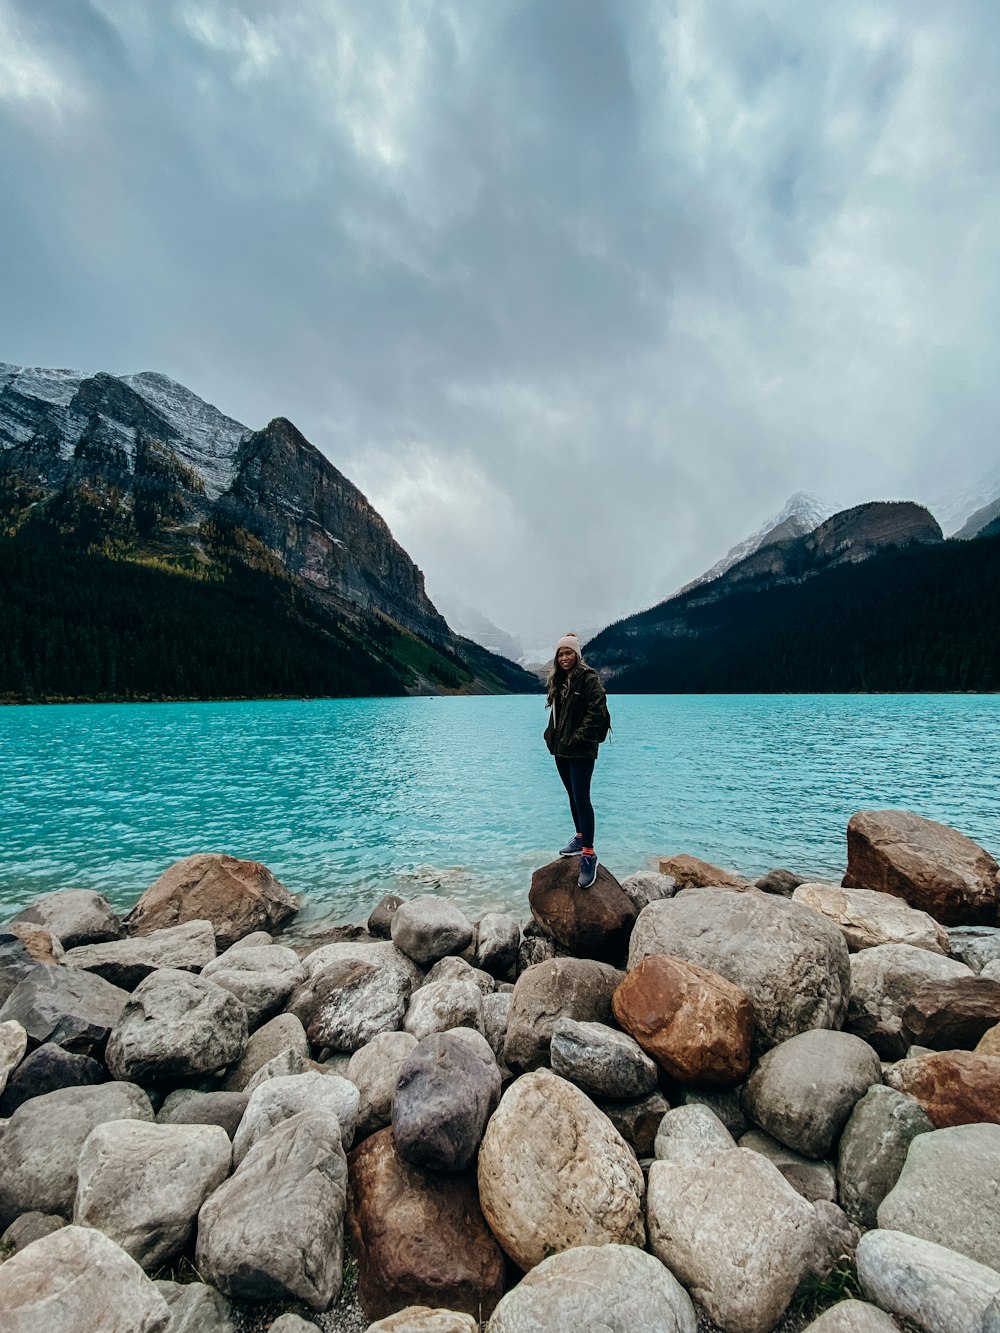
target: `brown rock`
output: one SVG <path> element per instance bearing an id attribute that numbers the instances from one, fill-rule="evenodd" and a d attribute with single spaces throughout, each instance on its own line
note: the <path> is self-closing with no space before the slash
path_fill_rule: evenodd
<path id="1" fill-rule="evenodd" d="M 649 955 L 630 971 L 613 995 L 612 1008 L 619 1023 L 666 1072 L 681 1082 L 717 1086 L 741 1081 L 749 1070 L 755 1011 L 746 993 L 715 972 L 669 955 Z"/>
<path id="2" fill-rule="evenodd" d="M 899 1062 L 886 1072 L 885 1080 L 888 1085 L 914 1098 L 922 1107 L 937 1129 L 982 1122 L 1000 1123 L 1000 1058 L 971 1052 L 946 1051 Z"/>
<path id="3" fill-rule="evenodd" d="M 524 1071 L 537 1068 L 548 1061 L 553 1027 L 558 1018 L 567 1017 L 583 1022 L 611 1023 L 612 1014 L 611 1003 L 614 991 L 624 978 L 623 972 L 607 964 L 587 959 L 557 958 L 532 966 L 520 974 L 513 990 L 503 1051 L 504 1063 L 513 1070 Z"/>
<path id="4" fill-rule="evenodd" d="M 753 887 L 752 882 L 744 877 L 716 866 L 708 862 L 687 854 L 680 854 L 671 857 L 661 858 L 659 862 L 659 873 L 675 878 L 678 891 L 691 887 L 719 887 L 742 891 Z"/>
<path id="5" fill-rule="evenodd" d="M 919 988 L 902 1015 L 903 1028 L 910 1042 L 937 1050 L 972 1049 L 984 1034 L 1000 1020 L 1000 982 L 974 976 L 926 982 Z"/>
<path id="6" fill-rule="evenodd" d="M 219 950 L 227 948 L 241 938 L 257 930 L 272 931 L 297 911 L 297 901 L 268 869 L 260 863 L 218 854 L 198 854 L 175 863 L 144 893 L 124 923 L 131 935 L 147 935 L 155 930 L 193 920 L 206 920 L 212 922 Z"/>
<path id="7" fill-rule="evenodd" d="M 529 894 L 529 903 L 534 918 L 555 940 L 577 956 L 615 963 L 623 960 L 637 913 L 635 906 L 614 877 L 603 865 L 599 865 L 596 883 L 587 891 L 578 888 L 579 861 L 575 856 L 558 859 L 534 871 Z"/>
<path id="8" fill-rule="evenodd" d="M 956 830 L 905 810 L 868 811 L 855 813 L 847 828 L 848 866 L 843 881 L 844 887 L 873 889 L 900 897 L 912 906 L 929 913 L 938 922 L 945 925 L 997 924 L 1000 892 L 999 863 L 979 845 Z"/>
<path id="9" fill-rule="evenodd" d="M 351 1247 L 359 1262 L 358 1300 L 369 1319 L 380 1319 L 415 1303 L 443 1307 L 481 1317 L 490 1314 L 503 1292 L 504 1263 L 502 1253 L 486 1225 L 480 1206 L 474 1171 L 445 1176 L 405 1163 L 396 1154 L 390 1128 L 370 1136 L 348 1156 L 351 1196 L 348 1218 Z"/>
<path id="10" fill-rule="evenodd" d="M 29 956 L 36 962 L 53 965 L 59 963 L 65 952 L 59 940 L 44 927 L 30 922 L 15 920 L 3 926 L 3 933 L 18 936 Z"/>

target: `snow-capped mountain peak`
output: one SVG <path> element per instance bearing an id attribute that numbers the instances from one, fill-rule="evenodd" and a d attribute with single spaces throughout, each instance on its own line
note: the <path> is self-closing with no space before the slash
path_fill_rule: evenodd
<path id="1" fill-rule="evenodd" d="M 752 534 L 734 546 L 707 571 L 678 590 L 677 595 L 718 578 L 734 565 L 765 545 L 811 532 L 834 511 L 814 495 L 799 491 L 792 494 L 780 512 L 769 519 Z"/>

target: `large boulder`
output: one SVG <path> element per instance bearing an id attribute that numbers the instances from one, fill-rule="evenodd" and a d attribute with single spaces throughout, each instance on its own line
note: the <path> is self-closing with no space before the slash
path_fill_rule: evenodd
<path id="1" fill-rule="evenodd" d="M 458 906 L 450 900 L 432 895 L 424 895 L 400 904 L 393 915 L 390 930 L 393 944 L 421 967 L 426 967 L 449 954 L 461 954 L 473 941 L 474 933 L 472 925 Z"/>
<path id="2" fill-rule="evenodd" d="M 924 1110 L 937 1129 L 979 1122 L 1000 1123 L 1000 1058 L 960 1051 L 948 1051 L 901 1061 L 886 1072 L 886 1081 L 891 1087 L 914 1098 Z"/>
<path id="3" fill-rule="evenodd" d="M 850 960 L 851 986 L 846 1028 L 872 1045 L 884 1059 L 899 1059 L 905 1054 L 910 1042 L 903 1023 L 903 1014 L 924 983 L 973 976 L 971 970 L 958 961 L 907 944 L 886 944 L 873 947 L 853 955 Z"/>
<path id="4" fill-rule="evenodd" d="M 684 1164 L 667 1161 L 654 1161 L 649 1171 L 647 1216 L 651 1249 L 727 1333 L 768 1333 L 779 1319 L 810 1264 L 815 1245 L 816 1212 L 770 1162 L 756 1152 L 735 1148 L 703 1161 Z"/>
<path id="5" fill-rule="evenodd" d="M 877 1226 L 877 1208 L 897 1181 L 913 1139 L 932 1130 L 934 1126 L 926 1114 L 914 1099 L 884 1085 L 873 1085 L 857 1103 L 841 1136 L 838 1151 L 838 1176 L 840 1203 L 850 1220 L 867 1230 Z"/>
<path id="6" fill-rule="evenodd" d="M 78 1161 L 78 1183 L 73 1216 L 74 1224 L 94 1227 L 107 1235 L 147 1271 L 156 1270 L 184 1249 L 193 1235 L 198 1210 L 228 1175 L 231 1163 L 231 1144 L 224 1130 L 216 1126 L 151 1124 L 140 1121 L 115 1121 L 96 1126 L 86 1138 Z"/>
<path id="7" fill-rule="evenodd" d="M 225 949 L 242 937 L 261 929 L 271 932 L 296 913 L 298 902 L 267 868 L 260 863 L 218 854 L 199 854 L 174 863 L 143 894 L 124 923 L 132 935 L 147 935 L 156 930 L 194 920 L 207 920 L 213 924 L 218 949 Z"/>
<path id="8" fill-rule="evenodd" d="M 640 913 L 632 935 L 629 954 L 630 969 L 652 954 L 670 954 L 715 972 L 746 993 L 754 1007 L 754 1048 L 760 1052 L 804 1030 L 841 1027 L 846 1012 L 850 981 L 849 952 L 840 930 L 819 914 L 799 904 L 752 889 L 737 893 L 710 888 L 691 888 L 666 901 L 653 902 Z"/>
<path id="9" fill-rule="evenodd" d="M 634 1038 L 604 1024 L 579 1022 L 565 1016 L 557 1020 L 553 1027 L 550 1048 L 550 1059 L 553 1072 L 577 1085 L 591 1096 L 625 1100 L 643 1097 L 653 1091 L 658 1081 L 657 1066 Z"/>
<path id="10" fill-rule="evenodd" d="M 582 1245 L 551 1256 L 532 1269 L 499 1303 L 488 1325 L 489 1333 L 551 1333 L 555 1330 L 597 1330 L 608 1333 L 697 1333 L 697 1320 L 691 1300 L 675 1277 L 653 1255 L 629 1245 Z"/>
<path id="11" fill-rule="evenodd" d="M 0 1009 L 0 1023 L 11 1020 L 17 1021 L 26 1031 L 32 1046 L 50 1042 L 75 1053 L 87 1055 L 99 1052 L 119 1017 L 128 998 L 127 992 L 93 974 L 63 967 L 39 964 L 35 966 L 12 991 Z"/>
<path id="12" fill-rule="evenodd" d="M 249 1035 L 245 1050 L 239 1060 L 228 1069 L 221 1086 L 226 1091 L 242 1091 L 261 1068 L 277 1056 L 290 1051 L 304 1060 L 309 1059 L 310 1047 L 302 1023 L 295 1015 L 284 1013 L 276 1016 Z"/>
<path id="13" fill-rule="evenodd" d="M 243 1004 L 247 1011 L 249 1028 L 254 1029 L 278 1012 L 296 987 L 304 981 L 305 974 L 297 954 L 284 946 L 272 944 L 267 946 L 233 948 L 208 963 L 202 970 L 202 976 L 234 994 Z"/>
<path id="14" fill-rule="evenodd" d="M 317 947 L 304 955 L 302 961 L 307 978 L 312 978 L 336 963 L 351 961 L 367 963 L 377 967 L 391 966 L 406 973 L 409 977 L 413 988 L 417 987 L 424 978 L 424 970 L 389 940 L 373 939 L 358 939 L 354 940 L 336 940 Z"/>
<path id="15" fill-rule="evenodd" d="M 902 1015 L 903 1030 L 913 1044 L 936 1049 L 974 1048 L 983 1035 L 1000 1021 L 1000 982 L 977 976 L 952 978 L 924 983 L 916 992 Z"/>
<path id="16" fill-rule="evenodd" d="M 370 1136 L 350 1153 L 350 1210 L 348 1215 L 353 1249 L 359 1260 L 358 1301 L 369 1319 L 383 1318 L 413 1304 L 439 1306 L 480 1317 L 491 1313 L 504 1288 L 504 1257 L 484 1221 L 472 1172 L 440 1175 L 403 1161 L 395 1151 L 390 1128 Z"/>
<path id="17" fill-rule="evenodd" d="M 876 1229 L 866 1233 L 859 1241 L 856 1258 L 859 1282 L 866 1297 L 884 1310 L 901 1316 L 926 1333 L 987 1333 L 986 1317 L 992 1302 L 1000 1296 L 1000 1272 L 936 1243 L 888 1229 Z"/>
<path id="18" fill-rule="evenodd" d="M 39 896 L 12 918 L 12 923 L 26 923 L 40 926 L 58 939 L 64 949 L 69 950 L 79 945 L 99 943 L 120 938 L 121 924 L 105 896 L 92 890 L 74 889 L 53 891 Z"/>
<path id="19" fill-rule="evenodd" d="M 631 969 L 613 996 L 613 1011 L 619 1023 L 668 1074 L 684 1084 L 723 1085 L 741 1081 L 749 1070 L 754 1021 L 754 1009 L 746 993 L 717 973 L 684 960 L 664 954 L 650 954 Z"/>
<path id="20" fill-rule="evenodd" d="M 469 1028 L 483 1032 L 483 994 L 473 977 L 452 977 L 446 976 L 425 984 L 412 994 L 403 1022 L 405 1030 L 420 1040 L 436 1032 L 443 1032 L 459 1028 Z"/>
<path id="21" fill-rule="evenodd" d="M 165 967 L 200 973 L 216 956 L 215 935 L 211 923 L 204 921 L 190 921 L 178 926 L 157 930 L 147 936 L 79 946 L 67 951 L 62 961 L 64 965 L 79 968 L 94 973 L 122 989 L 131 991 L 153 971 Z"/>
<path id="22" fill-rule="evenodd" d="M 844 1032 L 810 1031 L 791 1038 L 766 1053 L 748 1079 L 744 1093 L 744 1106 L 755 1123 L 780 1142 L 810 1158 L 825 1158 L 833 1151 L 841 1132 L 857 1102 L 872 1085 L 881 1083 L 881 1064 L 875 1051 L 860 1039 Z"/>
<path id="23" fill-rule="evenodd" d="M 360 1094 L 354 1085 L 340 1075 L 312 1070 L 295 1075 L 281 1076 L 266 1080 L 253 1090 L 233 1142 L 233 1162 L 238 1165 L 254 1145 L 280 1123 L 304 1111 L 314 1112 L 336 1120 L 346 1153 L 353 1140 Z"/>
<path id="24" fill-rule="evenodd" d="M 520 925 L 512 914 L 491 912 L 485 914 L 479 921 L 476 932 L 475 965 L 497 979 L 507 977 L 516 963 L 521 939 Z"/>
<path id="25" fill-rule="evenodd" d="M 928 913 L 909 907 L 901 898 L 874 890 L 859 888 L 847 888 L 827 883 L 807 882 L 795 887 L 791 899 L 822 913 L 841 929 L 850 949 L 856 951 L 888 943 L 901 943 L 943 954 L 949 953 L 949 935 Z"/>
<path id="26" fill-rule="evenodd" d="M 534 919 L 556 940 L 574 955 L 619 964 L 625 956 L 629 936 L 637 915 L 635 905 L 604 865 L 598 865 L 597 878 L 591 889 L 581 890 L 578 886 L 579 860 L 573 856 L 559 859 L 533 871 L 529 894 L 529 903 Z"/>
<path id="27" fill-rule="evenodd" d="M 314 973 L 296 990 L 289 1004 L 289 1011 L 300 1018 L 313 1045 L 339 1052 L 354 1053 L 379 1033 L 396 1030 L 402 1023 L 413 985 L 410 974 L 402 968 L 343 958 Z"/>
<path id="28" fill-rule="evenodd" d="M 870 889 L 893 894 L 947 926 L 970 924 L 996 925 L 1000 895 L 1000 867 L 995 859 L 979 845 L 951 827 L 903 810 L 867 810 L 854 814 L 847 828 L 848 863 L 843 882 L 845 887 Z"/>
<path id="29" fill-rule="evenodd" d="M 10 1075 L 0 1100 L 0 1116 L 9 1118 L 20 1105 L 32 1098 L 66 1087 L 95 1084 L 107 1081 L 108 1075 L 104 1065 L 89 1056 L 75 1054 L 51 1043 L 45 1043 L 29 1054 L 16 1066 Z"/>
<path id="30" fill-rule="evenodd" d="M 679 854 L 659 859 L 659 874 L 674 879 L 677 891 L 694 887 L 709 887 L 726 888 L 741 892 L 753 887 L 751 881 L 740 875 L 688 854 Z"/>
<path id="31" fill-rule="evenodd" d="M 593 960 L 557 958 L 530 967 L 519 975 L 513 991 L 504 1046 L 504 1062 L 514 1070 L 531 1070 L 547 1062 L 554 1023 L 561 1017 L 569 1017 L 578 1021 L 610 1023 L 612 1019 L 612 995 L 625 974 L 609 965 Z"/>
<path id="32" fill-rule="evenodd" d="M 453 1032 L 432 1034 L 420 1042 L 401 1066 L 392 1106 L 392 1128 L 397 1155 L 407 1161 L 429 1169 L 450 1172 L 464 1170 L 474 1160 L 488 1120 L 499 1102 L 501 1086 L 500 1072 L 487 1041 L 477 1033 L 470 1033 L 472 1042 Z"/>
<path id="33" fill-rule="evenodd" d="M 196 1269 L 206 1280 L 230 1296 L 254 1300 L 299 1299 L 317 1311 L 327 1309 L 341 1287 L 343 1260 L 343 1228 L 347 1189 L 347 1166 L 336 1115 L 306 1110 L 277 1125 L 249 1151 L 232 1176 L 211 1195 L 199 1213 L 196 1253 Z"/>
<path id="34" fill-rule="evenodd" d="M 81 1148 L 91 1131 L 101 1123 L 133 1119 L 151 1122 L 155 1117 L 147 1095 L 137 1086 L 125 1083 L 108 1083 L 95 1086 L 65 1088 L 34 1098 L 20 1107 L 12 1116 L 0 1141 L 0 1229 L 6 1228 L 19 1213 L 35 1210 L 71 1217 L 78 1182 L 77 1169 Z"/>
<path id="35" fill-rule="evenodd" d="M 932 1131 L 912 1139 L 899 1179 L 877 1209 L 878 1227 L 899 1231 L 944 1245 L 978 1262 L 1000 1269 L 1000 1124 L 979 1123 Z"/>
<path id="36" fill-rule="evenodd" d="M 356 1136 L 359 1140 L 391 1123 L 393 1099 L 401 1070 L 418 1043 L 416 1037 L 405 1032 L 379 1033 L 352 1055 L 345 1075 L 359 1090 L 359 1100 Z"/>
<path id="37" fill-rule="evenodd" d="M 244 1053 L 248 1036 L 247 1010 L 233 994 L 210 981 L 177 969 L 162 969 L 149 975 L 127 1000 L 108 1042 L 106 1061 L 114 1077 L 152 1084 L 176 1082 L 217 1071 L 233 1063 Z"/>
<path id="38" fill-rule="evenodd" d="M 159 1291 L 137 1263 L 100 1231 L 70 1225 L 43 1237 L 0 1265 L 0 1325 L 6 1333 L 165 1333 L 171 1325 L 170 1309 Z"/>
<path id="39" fill-rule="evenodd" d="M 544 1069 L 523 1076 L 511 1085 L 489 1123 L 479 1153 L 478 1171 L 481 1206 L 493 1233 L 510 1257 L 523 1269 L 532 1268 L 551 1252 L 585 1244 L 621 1243 L 642 1246 L 645 1238 L 642 1218 L 643 1176 L 633 1153 L 608 1120 L 578 1088 Z"/>

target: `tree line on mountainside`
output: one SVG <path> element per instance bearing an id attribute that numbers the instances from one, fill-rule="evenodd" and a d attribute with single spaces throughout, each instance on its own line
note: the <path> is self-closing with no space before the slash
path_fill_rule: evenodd
<path id="1" fill-rule="evenodd" d="M 889 550 L 859 563 L 830 569 L 796 584 L 731 594 L 713 604 L 684 606 L 671 622 L 669 602 L 609 627 L 588 644 L 588 658 L 596 664 L 621 665 L 609 687 L 621 693 L 712 693 L 1000 691 L 1000 536 L 975 540 Z"/>

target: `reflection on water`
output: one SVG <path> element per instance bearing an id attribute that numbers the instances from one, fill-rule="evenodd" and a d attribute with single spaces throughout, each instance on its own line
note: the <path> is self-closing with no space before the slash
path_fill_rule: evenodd
<path id="1" fill-rule="evenodd" d="M 0 903 L 10 911 L 41 891 L 63 887 L 99 888 L 119 907 L 128 906 L 172 861 L 198 851 L 221 851 L 265 862 L 293 891 L 308 895 L 308 912 L 358 920 L 383 893 L 443 892 L 477 910 L 506 904 L 524 916 L 531 869 L 552 856 L 570 833 L 561 785 L 541 740 L 544 703 L 538 696 L 0 708 Z M 950 823 L 1000 853 L 1000 701 L 997 696 L 617 696 L 612 699 L 615 734 L 602 748 L 594 783 L 599 855 L 620 878 L 663 854 L 685 851 L 754 875 L 779 864 L 811 876 L 835 877 L 844 869 L 846 820 L 862 806 L 904 807 Z"/>

